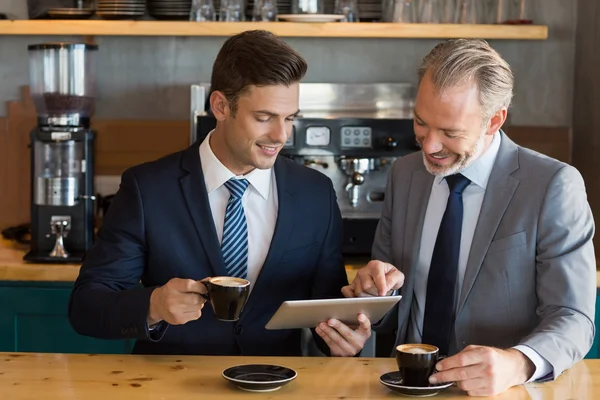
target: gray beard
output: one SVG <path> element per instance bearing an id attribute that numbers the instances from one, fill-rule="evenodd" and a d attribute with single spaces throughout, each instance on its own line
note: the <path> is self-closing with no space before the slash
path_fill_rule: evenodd
<path id="1" fill-rule="evenodd" d="M 445 177 L 456 174 L 461 172 L 467 168 L 477 159 L 481 156 L 485 143 L 485 131 L 480 137 L 474 147 L 470 155 L 469 155 L 463 160 L 455 163 L 450 166 L 446 169 L 441 171 L 431 165 L 425 153 L 423 151 L 423 161 L 426 168 L 429 173 L 433 175 L 441 177 Z"/>

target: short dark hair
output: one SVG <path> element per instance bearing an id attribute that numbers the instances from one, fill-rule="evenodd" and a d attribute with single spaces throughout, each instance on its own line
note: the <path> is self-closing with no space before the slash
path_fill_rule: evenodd
<path id="1" fill-rule="evenodd" d="M 228 38 L 218 54 L 214 63 L 211 78 L 211 91 L 221 91 L 229 101 L 231 110 L 235 114 L 238 97 L 251 85 L 258 86 L 281 85 L 289 86 L 294 83 L 299 82 L 307 72 L 307 64 L 301 55 L 280 38 L 272 33 L 264 30 L 249 30 Z"/>

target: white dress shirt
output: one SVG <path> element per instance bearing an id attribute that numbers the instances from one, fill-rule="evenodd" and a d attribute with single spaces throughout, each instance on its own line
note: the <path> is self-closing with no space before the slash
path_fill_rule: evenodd
<path id="1" fill-rule="evenodd" d="M 213 131 L 211 131 L 201 144 L 199 149 L 201 164 L 209 200 L 211 211 L 219 242 L 221 244 L 226 207 L 231 194 L 223 184 L 233 177 L 237 179 L 248 179 L 249 185 L 242 198 L 242 203 L 248 227 L 248 267 L 247 278 L 250 282 L 250 291 L 253 288 L 269 250 L 275 227 L 278 210 L 278 201 L 276 181 L 274 169 L 255 169 L 243 176 L 236 176 L 218 160 L 211 148 L 209 142 Z"/>
<path id="2" fill-rule="evenodd" d="M 426 297 L 426 291 L 430 265 L 437 236 L 449 195 L 449 189 L 445 179 L 435 176 L 425 216 L 421 240 L 421 244 L 415 278 L 415 285 L 407 336 L 408 343 L 421 343 Z M 461 173 L 471 181 L 462 194 L 464 210 L 455 294 L 455 309 L 462 289 L 462 284 L 473 238 L 489 178 L 500 146 L 501 138 L 500 134 L 496 133 L 489 147 L 483 154 Z M 536 370 L 530 381 L 538 379 L 553 371 L 551 365 L 532 348 L 523 345 L 519 345 L 514 347 L 522 352 L 535 364 Z"/>

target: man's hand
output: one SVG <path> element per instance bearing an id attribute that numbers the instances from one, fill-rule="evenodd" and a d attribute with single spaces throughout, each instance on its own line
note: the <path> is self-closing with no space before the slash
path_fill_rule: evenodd
<path id="1" fill-rule="evenodd" d="M 404 274 L 391 264 L 375 260 L 372 260 L 364 267 L 359 270 L 353 282 L 349 285 L 342 288 L 342 292 L 345 297 L 380 296 L 390 295 L 392 291 L 401 288 L 404 282 Z"/>
<path id="2" fill-rule="evenodd" d="M 153 325 L 163 320 L 173 325 L 185 324 L 190 321 L 200 318 L 202 309 L 206 300 L 200 294 L 206 294 L 206 287 L 200 282 L 188 279 L 173 278 L 164 285 L 154 290 L 151 295 L 149 312 L 147 319 L 148 325 Z"/>
<path id="3" fill-rule="evenodd" d="M 456 382 L 458 387 L 466 392 L 471 396 L 493 396 L 505 391 L 511 387 L 525 383 L 534 373 L 535 367 L 532 361 L 522 353 L 515 349 L 500 350 L 495 348 L 471 345 L 456 355 L 446 358 L 436 364 L 436 370 L 441 371 L 430 376 L 430 383 L 435 384 L 445 382 Z"/>
<path id="4" fill-rule="evenodd" d="M 329 346 L 332 356 L 345 357 L 350 357 L 355 355 L 360 352 L 371 335 L 371 323 L 367 317 L 363 314 L 358 314 L 358 327 L 354 330 L 336 319 L 331 319 L 318 325 L 315 330 L 326 343 Z"/>

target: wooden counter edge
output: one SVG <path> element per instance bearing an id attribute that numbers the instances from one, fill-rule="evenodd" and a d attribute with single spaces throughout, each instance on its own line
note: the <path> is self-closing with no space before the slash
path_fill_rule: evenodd
<path id="1" fill-rule="evenodd" d="M 121 36 L 197 36 L 218 37 L 229 36 L 250 29 L 265 29 L 283 37 L 324 37 L 347 38 L 413 38 L 434 39 L 471 37 L 476 38 L 518 40 L 546 40 L 548 36 L 548 25 L 470 24 L 444 24 L 365 22 L 347 24 L 335 22 L 324 23 L 290 22 L 202 22 L 180 21 L 129 21 L 93 20 L 13 20 L 11 21 L 0 21 L 0 35 L 70 35 Z"/>

